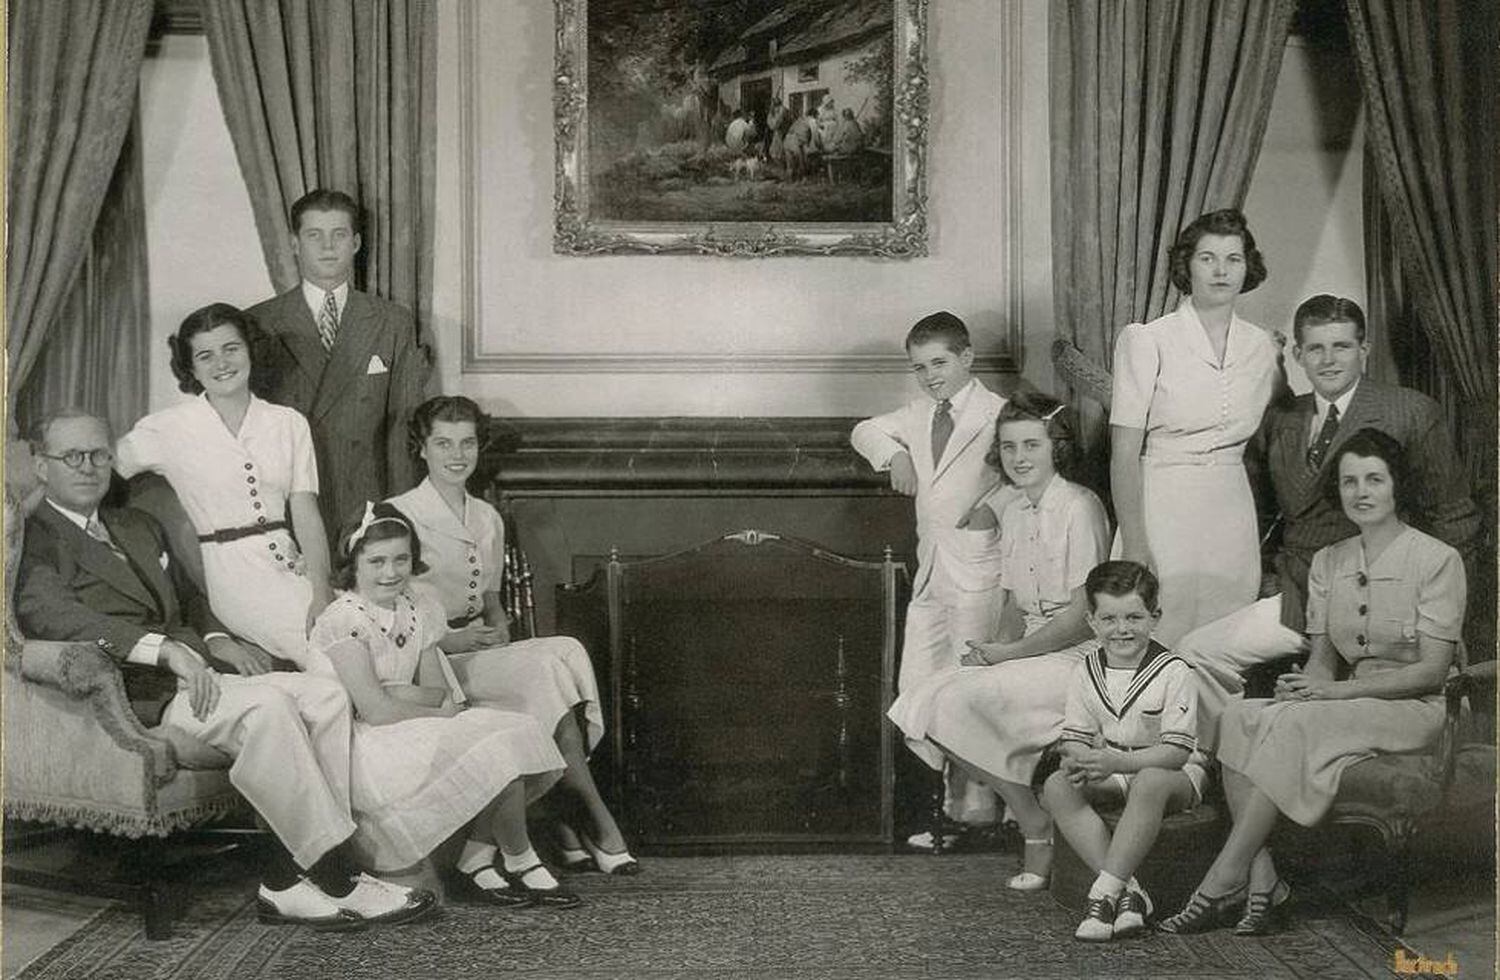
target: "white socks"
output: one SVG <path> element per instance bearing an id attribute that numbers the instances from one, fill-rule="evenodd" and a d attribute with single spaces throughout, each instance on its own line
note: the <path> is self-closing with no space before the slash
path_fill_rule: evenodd
<path id="1" fill-rule="evenodd" d="M 1100 871 L 1094 882 L 1091 886 L 1088 893 L 1088 898 L 1117 898 L 1125 889 L 1127 883 L 1106 871 Z"/>
<path id="2" fill-rule="evenodd" d="M 510 873 L 526 872 L 522 875 L 522 882 L 529 888 L 536 890 L 547 890 L 559 887 L 559 883 L 541 863 L 533 848 L 529 848 L 517 856 L 501 851 L 504 867 Z"/>
<path id="3" fill-rule="evenodd" d="M 504 878 L 492 867 L 497 849 L 495 844 L 468 840 L 464 845 L 456 866 L 459 871 L 470 876 L 473 882 L 481 888 L 492 890 L 506 889 L 508 885 Z"/>

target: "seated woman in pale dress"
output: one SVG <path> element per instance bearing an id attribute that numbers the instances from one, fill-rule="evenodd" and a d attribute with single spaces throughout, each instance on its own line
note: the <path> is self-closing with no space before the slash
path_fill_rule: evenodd
<path id="1" fill-rule="evenodd" d="M 465 490 L 485 441 L 486 416 L 472 400 L 458 395 L 433 398 L 415 409 L 410 423 L 411 449 L 426 469 L 426 478 L 415 488 L 388 501 L 412 521 L 423 541 L 427 571 L 417 576 L 440 596 L 451 631 L 439 643 L 471 700 L 529 714 L 547 731 L 551 732 L 567 764 L 562 782 L 572 799 L 548 800 L 587 819 L 592 827 L 575 829 L 567 819 L 556 827 L 562 862 L 571 871 L 593 867 L 608 874 L 635 874 L 641 866 L 630 856 L 623 835 L 598 790 L 588 767 L 588 754 L 604 733 L 596 678 L 586 650 L 576 639 L 563 636 L 511 641 L 500 593 L 505 549 L 504 524 L 494 508 Z"/>
<path id="2" fill-rule="evenodd" d="M 236 634 L 273 655 L 308 667 L 307 630 L 331 596 L 327 536 L 318 506 L 318 476 L 309 424 L 296 410 L 261 400 L 250 392 L 251 350 L 257 338 L 253 318 L 229 304 L 215 303 L 191 313 L 169 340 L 172 370 L 182 391 L 198 397 L 142 418 L 118 443 L 116 469 L 126 479 L 146 469 L 161 474 L 171 485 L 199 536 L 209 602 L 216 616 Z M 251 662 L 233 665 L 243 672 L 263 672 L 271 665 L 258 650 L 246 649 Z"/>
<path id="3" fill-rule="evenodd" d="M 468 707 L 436 644 L 449 631 L 441 605 L 425 588 L 411 584 L 412 575 L 423 571 L 421 542 L 408 520 L 389 504 L 373 504 L 342 540 L 335 582 L 343 591 L 319 616 L 310 637 L 320 666 L 344 683 L 354 710 L 350 774 L 351 809 L 357 826 L 353 842 L 375 868 L 398 869 L 416 864 L 462 827 L 470 826 L 457 866 L 466 892 L 501 906 L 534 905 L 562 908 L 580 904 L 577 895 L 563 889 L 537 856 L 526 833 L 525 807 L 559 779 L 564 763 L 554 744 L 529 715 L 484 707 Z"/>
<path id="4" fill-rule="evenodd" d="M 1332 806 L 1345 768 L 1377 754 L 1423 751 L 1437 741 L 1446 713 L 1440 689 L 1453 663 L 1465 615 L 1466 583 L 1462 559 L 1452 547 L 1404 523 L 1413 488 L 1400 444 L 1386 434 L 1367 427 L 1336 449 L 1326 490 L 1359 529 L 1358 535 L 1319 550 L 1311 561 L 1306 623 L 1312 652 L 1305 668 L 1279 678 L 1274 699 L 1232 702 L 1220 720 L 1219 754 L 1233 825 L 1229 838 L 1185 908 L 1159 925 L 1169 932 L 1196 932 L 1235 922 L 1235 933 L 1253 935 L 1269 932 L 1290 891 L 1279 877 L 1266 843 L 1281 814 L 1306 827 L 1318 823 Z"/>
<path id="5" fill-rule="evenodd" d="M 1007 882 L 1015 890 L 1040 890 L 1048 885 L 1052 855 L 1052 823 L 1030 786 L 1041 752 L 1061 734 L 1067 687 L 1075 666 L 1095 643 L 1086 621 L 1087 601 L 1083 586 L 1090 570 L 1107 556 L 1109 543 L 1107 514 L 1095 493 L 1059 474 L 1072 463 L 1075 441 L 1067 406 L 1050 396 L 1020 391 L 1000 411 L 989 461 L 1021 492 L 1000 513 L 1002 603 L 1016 607 L 1024 621 L 1024 635 L 1008 642 L 972 643 L 961 668 L 943 672 L 902 694 L 888 712 L 915 753 L 934 769 L 942 769 L 945 758 L 1001 795 L 1022 829 L 1026 844 L 1023 870 Z M 970 527 L 993 526 L 996 516 L 983 501 L 965 519 Z"/>

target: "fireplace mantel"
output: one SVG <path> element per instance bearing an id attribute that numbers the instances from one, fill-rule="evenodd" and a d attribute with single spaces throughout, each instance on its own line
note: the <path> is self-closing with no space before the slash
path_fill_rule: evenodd
<path id="1" fill-rule="evenodd" d="M 875 473 L 849 446 L 849 435 L 857 419 L 834 417 L 804 418 L 735 418 L 661 417 L 653 418 L 549 418 L 509 420 L 486 452 L 480 479 L 499 497 L 599 495 L 890 495 L 887 476 Z"/>

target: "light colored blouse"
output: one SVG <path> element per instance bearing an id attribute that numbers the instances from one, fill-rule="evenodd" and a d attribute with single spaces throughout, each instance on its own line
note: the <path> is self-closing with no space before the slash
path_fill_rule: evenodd
<path id="1" fill-rule="evenodd" d="M 1000 516 L 1001 585 L 1011 593 L 1025 617 L 1047 619 L 1070 603 L 1072 591 L 1082 585 L 1093 568 L 1107 557 L 1109 549 L 1108 521 L 1102 503 L 1092 491 L 1055 474 L 1035 504 L 1023 493 L 1008 501 Z"/>
<path id="2" fill-rule="evenodd" d="M 310 428 L 304 416 L 293 409 L 252 397 L 238 433 L 231 433 L 205 395 L 146 416 L 116 443 L 116 470 L 126 479 L 146 469 L 160 473 L 170 482 L 198 534 L 285 520 L 287 497 L 296 492 L 318 493 L 319 482 Z"/>
<path id="3" fill-rule="evenodd" d="M 1466 604 L 1466 580 L 1462 561 L 1456 549 L 1410 526 L 1371 563 L 1367 563 L 1359 535 L 1320 549 L 1312 560 L 1309 577 L 1307 631 L 1310 635 L 1327 635 L 1338 653 L 1353 666 L 1356 678 L 1418 661 L 1418 634 L 1445 641 L 1460 641 Z"/>
<path id="4" fill-rule="evenodd" d="M 1185 298 L 1176 310 L 1146 324 L 1130 324 L 1117 337 L 1114 360 L 1110 424 L 1146 430 L 1144 456 L 1149 462 L 1230 465 L 1240 461 L 1245 443 L 1255 434 L 1273 392 L 1277 369 L 1277 347 L 1267 332 L 1237 317 L 1232 317 L 1222 365 L 1218 362 L 1203 327 L 1189 299 Z"/>
<path id="5" fill-rule="evenodd" d="M 421 556 L 429 571 L 416 579 L 433 588 L 439 594 L 448 620 L 470 619 L 483 612 L 483 594 L 499 590 L 502 578 L 505 547 L 503 520 L 487 502 L 465 493 L 463 520 L 459 519 L 442 499 L 429 477 L 413 489 L 388 500 L 414 523 L 421 545 Z"/>

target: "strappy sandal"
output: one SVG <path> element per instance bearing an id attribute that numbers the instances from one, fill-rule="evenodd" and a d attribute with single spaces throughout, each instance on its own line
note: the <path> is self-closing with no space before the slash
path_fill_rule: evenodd
<path id="1" fill-rule="evenodd" d="M 1268 892 L 1250 892 L 1244 914 L 1233 928 L 1233 934 L 1245 936 L 1267 935 L 1277 930 L 1287 901 L 1291 894 L 1290 886 L 1279 877 Z"/>
<path id="2" fill-rule="evenodd" d="M 1013 890 L 1025 892 L 1041 891 L 1047 889 L 1050 883 L 1050 874 L 1039 874 L 1035 872 L 1027 871 L 1023 868 L 1021 872 L 1007 880 L 1007 887 Z M 1024 838 L 1025 846 L 1052 847 L 1054 843 L 1053 837 L 1046 838 Z"/>
<path id="3" fill-rule="evenodd" d="M 533 906 L 560 909 L 574 908 L 582 904 L 582 900 L 576 893 L 560 887 L 548 888 L 534 888 L 525 882 L 525 876 L 538 869 L 546 870 L 544 865 L 539 863 L 517 871 L 499 871 L 512 889 L 526 896 Z"/>
<path id="4" fill-rule="evenodd" d="M 1181 934 L 1204 932 L 1226 925 L 1245 902 L 1248 885 L 1241 885 L 1229 893 L 1218 896 L 1207 896 L 1200 890 L 1195 890 L 1184 908 L 1176 914 L 1159 922 L 1158 928 L 1166 932 Z"/>

